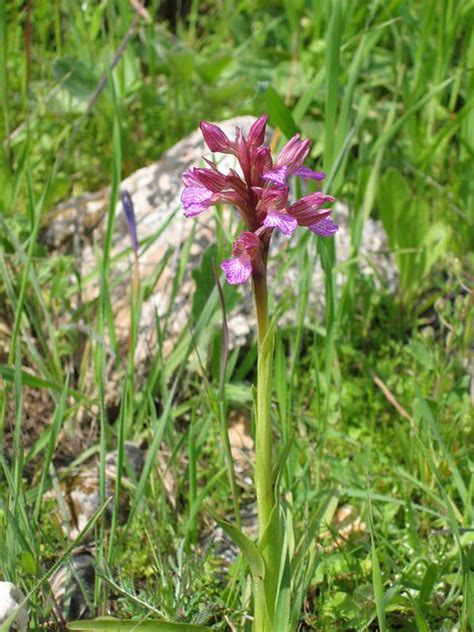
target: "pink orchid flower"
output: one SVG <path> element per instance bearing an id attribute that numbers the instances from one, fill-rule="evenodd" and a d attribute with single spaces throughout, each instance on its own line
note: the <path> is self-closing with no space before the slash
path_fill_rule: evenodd
<path id="1" fill-rule="evenodd" d="M 208 167 L 188 169 L 183 175 L 184 188 L 181 199 L 186 217 L 194 217 L 205 211 L 211 206 L 224 203 L 233 205 L 239 212 L 247 228 L 234 243 L 232 251 L 233 257 L 220 264 L 229 284 L 240 284 L 264 270 L 272 232 L 276 229 L 289 236 L 301 225 L 323 237 L 332 237 L 339 228 L 331 218 L 331 210 L 326 205 L 335 201 L 334 197 L 318 191 L 305 196 L 293 203 L 289 202 L 288 177 L 294 176 L 321 181 L 326 175 L 322 172 L 317 172 L 302 165 L 311 148 L 311 140 L 301 140 L 299 133 L 290 139 L 273 163 L 270 147 L 264 144 L 267 120 L 267 115 L 261 115 L 252 125 L 246 138 L 241 128 L 237 128 L 234 140 L 230 140 L 223 130 L 211 123 L 203 121 L 200 126 L 205 142 L 212 152 L 235 155 L 242 174 L 232 169 L 226 174 L 221 173 L 213 162 L 205 159 Z"/>

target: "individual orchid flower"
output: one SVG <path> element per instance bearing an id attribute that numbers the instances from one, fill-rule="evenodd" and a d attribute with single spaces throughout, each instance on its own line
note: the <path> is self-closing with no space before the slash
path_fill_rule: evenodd
<path id="1" fill-rule="evenodd" d="M 250 277 L 254 268 L 254 260 L 260 256 L 260 241 L 258 236 L 254 233 L 244 230 L 233 244 L 232 251 L 233 257 L 222 262 L 221 267 L 225 274 L 227 281 L 231 284 L 238 284 L 245 283 Z"/>
<path id="2" fill-rule="evenodd" d="M 334 197 L 318 192 L 313 193 L 302 198 L 293 204 L 288 205 L 288 195 L 289 191 L 287 187 L 272 187 L 264 190 L 261 202 L 261 208 L 266 208 L 266 213 L 263 221 L 263 225 L 270 228 L 276 228 L 286 235 L 291 235 L 298 225 L 305 227 L 322 236 L 329 236 L 337 231 L 337 226 L 329 217 L 332 209 L 322 208 L 323 205 L 335 201 Z"/>
<path id="3" fill-rule="evenodd" d="M 300 134 L 295 134 L 282 149 L 274 166 L 264 173 L 263 178 L 278 185 L 285 185 L 287 178 L 292 175 L 300 176 L 306 179 L 313 179 L 317 181 L 322 181 L 325 177 L 324 172 L 317 172 L 307 167 L 302 166 L 309 152 L 312 145 L 310 139 L 300 140 Z"/>
<path id="4" fill-rule="evenodd" d="M 314 171 L 303 165 L 312 145 L 310 139 L 301 139 L 299 133 L 290 139 L 273 163 L 270 147 L 265 144 L 267 116 L 263 115 L 255 120 L 246 137 L 242 129 L 238 127 L 233 141 L 217 125 L 204 121 L 200 125 L 205 142 L 211 151 L 235 156 L 241 172 L 232 169 L 226 174 L 219 171 L 215 163 L 206 159 L 207 167 L 188 169 L 183 175 L 184 190 L 181 197 L 185 216 L 192 217 L 199 215 L 215 204 L 230 204 L 237 209 L 248 230 L 244 231 L 234 243 L 232 252 L 233 257 L 223 262 L 221 266 L 229 283 L 236 284 L 245 283 L 250 277 L 260 273 L 262 266 L 257 262 L 262 262 L 265 267 L 271 235 L 276 228 L 289 237 L 301 225 L 324 238 L 334 235 L 338 228 L 331 218 L 331 210 L 326 205 L 335 201 L 334 197 L 318 191 L 305 196 L 293 203 L 289 202 L 288 177 L 294 176 L 321 181 L 325 176 L 323 172 Z"/>

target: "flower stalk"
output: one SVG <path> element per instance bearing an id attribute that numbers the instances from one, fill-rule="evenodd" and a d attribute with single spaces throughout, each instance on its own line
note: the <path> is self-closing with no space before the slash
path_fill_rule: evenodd
<path id="1" fill-rule="evenodd" d="M 257 407 L 255 440 L 256 444 L 255 485 L 257 501 L 259 543 L 264 544 L 264 534 L 268 531 L 275 504 L 275 497 L 272 478 L 272 435 L 271 412 L 272 384 L 273 349 L 274 345 L 273 332 L 269 327 L 267 281 L 265 268 L 264 274 L 253 275 L 253 285 L 258 328 Z M 265 575 L 264 582 L 256 586 L 254 598 L 254 632 L 262 632 L 271 629 L 272 619 L 272 612 L 269 613 L 267 603 L 271 607 L 274 602 L 274 596 L 271 587 L 275 585 L 278 574 L 278 560 L 273 559 L 271 541 L 268 541 L 261 552 L 265 563 Z"/>

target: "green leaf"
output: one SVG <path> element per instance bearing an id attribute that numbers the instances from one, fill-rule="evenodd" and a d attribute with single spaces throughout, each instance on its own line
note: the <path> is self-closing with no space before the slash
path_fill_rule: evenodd
<path id="1" fill-rule="evenodd" d="M 404 177 L 394 168 L 389 168 L 382 178 L 380 178 L 377 194 L 377 203 L 380 216 L 389 240 L 390 247 L 395 250 L 399 245 L 398 235 L 399 216 L 403 214 L 403 210 L 407 205 L 410 195 L 410 189 Z"/>
<path id="2" fill-rule="evenodd" d="M 191 316 L 193 321 L 197 321 L 203 311 L 210 296 L 216 285 L 212 269 L 212 262 L 218 259 L 217 245 L 213 244 L 205 251 L 202 257 L 199 267 L 192 271 L 192 277 L 196 285 L 196 289 L 193 296 L 191 311 Z"/>
<path id="3" fill-rule="evenodd" d="M 396 134 L 400 128 L 402 128 L 408 119 L 438 94 L 443 91 L 454 81 L 455 77 L 451 76 L 439 84 L 423 95 L 423 97 L 407 110 L 403 116 L 397 118 L 394 124 L 387 130 L 380 135 L 372 147 L 368 158 L 373 158 L 381 147 L 388 144 Z"/>
<path id="4" fill-rule="evenodd" d="M 26 385 L 36 389 L 42 388 L 49 389 L 61 393 L 63 389 L 62 385 L 38 377 L 24 370 L 21 370 L 21 381 L 22 385 Z M 7 381 L 12 382 L 14 381 L 14 370 L 10 367 L 6 365 L 0 365 L 0 377 Z M 77 399 L 81 398 L 81 394 L 74 390 L 70 389 L 68 391 L 68 395 L 71 395 Z"/>
<path id="5" fill-rule="evenodd" d="M 272 477 L 274 485 L 277 490 L 281 479 L 285 465 L 286 465 L 288 457 L 292 448 L 294 444 L 295 437 L 294 432 L 288 439 L 284 445 L 276 463 L 275 463 L 273 468 Z"/>
<path id="6" fill-rule="evenodd" d="M 314 513 L 312 520 L 307 526 L 296 548 L 292 562 L 292 567 L 295 573 L 299 567 L 304 564 L 305 558 L 310 548 L 313 547 L 317 536 L 322 526 L 330 523 L 337 508 L 339 499 L 334 491 L 324 492 Z"/>
<path id="7" fill-rule="evenodd" d="M 385 607 L 385 601 L 382 575 L 375 540 L 373 516 L 370 493 L 368 492 L 367 496 L 368 500 L 369 518 L 369 526 L 371 542 L 372 572 L 372 579 L 377 618 L 379 626 L 380 632 L 386 632 L 387 628 L 386 624 Z"/>
<path id="8" fill-rule="evenodd" d="M 232 61 L 232 56 L 228 53 L 223 53 L 219 52 L 219 53 L 205 59 L 205 61 L 198 63 L 197 70 L 200 76 L 206 81 L 211 83 L 217 80 L 225 69 L 227 68 Z"/>
<path id="9" fill-rule="evenodd" d="M 282 131 L 284 135 L 288 138 L 298 133 L 299 129 L 295 122 L 291 112 L 285 104 L 283 100 L 276 90 L 270 84 L 263 94 L 270 121 L 273 127 L 278 128 Z"/>
<path id="10" fill-rule="evenodd" d="M 121 620 L 110 617 L 103 617 L 88 621 L 77 621 L 68 623 L 68 629 L 72 630 L 87 631 L 102 631 L 125 632 L 129 631 L 138 632 L 198 632 L 209 632 L 210 628 L 204 626 L 191 624 L 151 620 L 140 621 L 134 620 Z"/>
<path id="11" fill-rule="evenodd" d="M 270 615 L 270 620 L 275 624 L 275 616 L 278 603 L 278 597 L 279 589 L 285 591 L 285 586 L 280 584 L 280 576 L 283 583 L 287 577 L 283 577 L 288 555 L 288 544 L 283 532 L 283 516 L 279 505 L 275 504 L 273 508 L 265 531 L 262 537 L 259 545 L 259 549 L 266 562 L 266 567 L 268 571 L 265 581 L 265 594 L 268 611 Z M 285 598 L 283 595 L 283 602 Z"/>
<path id="12" fill-rule="evenodd" d="M 430 563 L 427 567 L 421 583 L 418 598 L 418 602 L 420 606 L 424 606 L 428 601 L 430 597 L 434 587 L 436 583 L 440 578 L 440 574 L 438 565 L 434 563 Z"/>
<path id="13" fill-rule="evenodd" d="M 194 54 L 191 50 L 183 49 L 175 49 L 168 54 L 168 62 L 173 71 L 174 78 L 177 82 L 181 81 L 183 82 L 189 80 L 193 75 L 195 68 L 195 58 Z"/>
<path id="14" fill-rule="evenodd" d="M 88 65 L 82 60 L 73 58 L 70 55 L 53 61 L 53 74 L 54 78 L 60 81 L 64 89 L 73 97 L 83 100 L 87 100 L 97 84 L 98 79 L 92 65 Z"/>
<path id="15" fill-rule="evenodd" d="M 424 367 L 429 370 L 434 370 L 434 362 L 431 350 L 424 345 L 419 342 L 412 340 L 409 345 L 408 349 L 411 355 Z"/>
<path id="16" fill-rule="evenodd" d="M 283 570 L 276 600 L 274 627 L 274 632 L 287 632 L 290 628 L 291 602 L 291 567 L 289 550 L 287 546 L 283 547 L 282 556 L 284 556 L 283 565 Z"/>
<path id="17" fill-rule="evenodd" d="M 343 33 L 343 21 L 340 1 L 332 4 L 332 11 L 327 36 L 327 42 L 325 60 L 326 76 L 325 74 L 326 84 L 324 139 L 324 171 L 329 172 L 332 166 L 335 156 L 336 123 L 339 98 L 338 96 L 339 86 L 339 75 L 342 33 Z"/>
<path id="18" fill-rule="evenodd" d="M 452 455 L 441 434 L 438 422 L 430 407 L 427 400 L 423 398 L 418 388 L 415 386 L 416 398 L 414 408 L 416 415 L 424 419 L 428 426 L 431 433 L 438 443 L 439 447 L 451 470 L 454 482 L 458 491 L 460 497 L 466 507 L 470 506 L 468 501 L 469 495 L 467 486 L 453 456 Z"/>
<path id="19" fill-rule="evenodd" d="M 444 256 L 448 250 L 448 243 L 452 232 L 450 227 L 441 222 L 437 222 L 429 227 L 424 237 L 424 241 L 423 241 L 425 257 L 423 274 L 427 274 L 436 262 Z"/>
<path id="20" fill-rule="evenodd" d="M 248 564 L 254 581 L 258 582 L 263 581 L 265 574 L 265 567 L 263 558 L 256 544 L 253 542 L 237 528 L 228 522 L 219 520 L 215 518 L 216 521 L 229 536 L 237 544 Z"/>
<path id="21" fill-rule="evenodd" d="M 383 583 L 380 565 L 376 548 L 374 543 L 372 541 L 372 576 L 377 616 L 379 627 L 381 632 L 385 632 L 387 628 L 386 627 L 385 613 L 384 596 Z"/>

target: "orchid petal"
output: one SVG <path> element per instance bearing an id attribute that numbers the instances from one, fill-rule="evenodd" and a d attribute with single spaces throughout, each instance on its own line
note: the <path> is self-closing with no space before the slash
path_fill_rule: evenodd
<path id="1" fill-rule="evenodd" d="M 317 191 L 300 199 L 289 207 L 289 212 L 293 215 L 298 218 L 298 215 L 307 211 L 316 210 L 320 208 L 324 204 L 336 201 L 334 197 L 323 193 L 319 191 Z"/>
<path id="2" fill-rule="evenodd" d="M 286 183 L 286 178 L 288 174 L 288 166 L 282 166 L 280 167 L 276 167 L 269 170 L 265 172 L 262 176 L 263 179 L 278 185 L 284 186 Z"/>
<path id="3" fill-rule="evenodd" d="M 292 174 L 303 163 L 309 152 L 312 144 L 310 139 L 300 140 L 300 134 L 295 134 L 282 149 L 276 163 L 279 166 L 288 166 Z"/>
<path id="4" fill-rule="evenodd" d="M 218 126 L 206 121 L 201 121 L 200 126 L 204 140 L 207 145 L 212 152 L 226 152 L 229 150 L 231 142 L 227 136 Z"/>
<path id="5" fill-rule="evenodd" d="M 265 139 L 266 127 L 268 116 L 265 114 L 257 118 L 250 128 L 247 141 L 254 146 L 258 146 L 262 145 Z"/>
<path id="6" fill-rule="evenodd" d="M 308 167 L 301 166 L 294 173 L 294 175 L 307 179 L 311 179 L 319 181 L 323 180 L 326 176 L 324 172 L 318 172 L 314 171 Z"/>
<path id="7" fill-rule="evenodd" d="M 267 227 L 272 228 L 278 228 L 283 234 L 287 235 L 291 235 L 296 229 L 298 224 L 296 219 L 286 213 L 276 212 L 272 213 L 268 213 L 262 223 Z"/>
<path id="8" fill-rule="evenodd" d="M 242 284 L 248 281 L 252 273 L 252 261 L 250 256 L 244 252 L 240 257 L 227 259 L 221 263 L 221 268 L 225 274 L 227 282 L 233 285 Z"/>
<path id="9" fill-rule="evenodd" d="M 257 206 L 257 210 L 267 213 L 273 211 L 282 209 L 287 205 L 289 190 L 287 187 L 273 186 L 262 190 L 259 196 L 260 200 Z"/>
<path id="10" fill-rule="evenodd" d="M 213 195 L 212 191 L 200 186 L 189 186 L 184 188 L 181 197 L 181 201 L 183 202 L 184 210 L 184 215 L 187 217 L 192 217 L 198 215 L 208 209 L 212 202 Z"/>
<path id="11" fill-rule="evenodd" d="M 326 217 L 312 225 L 308 226 L 311 231 L 319 235 L 324 237 L 328 237 L 332 236 L 337 232 L 339 227 L 335 224 L 331 218 Z"/>

